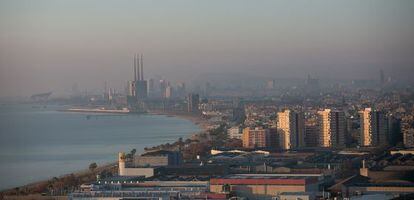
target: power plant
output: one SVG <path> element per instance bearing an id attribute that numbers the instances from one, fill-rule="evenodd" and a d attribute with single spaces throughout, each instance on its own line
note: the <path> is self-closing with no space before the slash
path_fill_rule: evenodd
<path id="1" fill-rule="evenodd" d="M 145 78 L 144 77 L 143 54 L 136 54 L 134 55 L 133 66 L 134 80 L 128 82 L 128 105 L 132 107 L 134 107 L 141 104 L 142 106 L 143 100 L 145 100 L 148 96 L 147 81 L 143 79 Z"/>

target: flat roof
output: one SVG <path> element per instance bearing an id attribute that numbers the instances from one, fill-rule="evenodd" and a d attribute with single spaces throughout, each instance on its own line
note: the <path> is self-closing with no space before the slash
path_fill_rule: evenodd
<path id="1" fill-rule="evenodd" d="M 99 182 L 116 182 L 121 181 L 119 182 L 128 181 L 141 181 L 145 179 L 145 176 L 115 176 L 111 177 L 103 178 L 96 181 Z"/>
<path id="2" fill-rule="evenodd" d="M 235 175 L 230 175 L 219 178 L 214 178 L 210 179 L 210 184 L 224 184 L 247 185 L 261 185 L 265 184 L 274 185 L 303 185 L 317 182 L 317 177 L 313 176 L 309 176 L 279 175 L 273 176 L 266 174 L 251 174 L 247 175 L 243 174 L 233 174 Z"/>
<path id="3" fill-rule="evenodd" d="M 323 176 L 325 175 L 321 173 L 313 174 L 302 174 L 284 173 L 281 173 L 277 174 L 232 174 L 227 176 L 231 176 L 248 177 L 316 177 Z"/>
<path id="4" fill-rule="evenodd" d="M 351 188 L 352 186 L 363 187 L 407 187 L 414 188 L 414 183 L 395 182 L 394 182 L 386 182 L 382 183 L 354 183 L 350 184 Z"/>

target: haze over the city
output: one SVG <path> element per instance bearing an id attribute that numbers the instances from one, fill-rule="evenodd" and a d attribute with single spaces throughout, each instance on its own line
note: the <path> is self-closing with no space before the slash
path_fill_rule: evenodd
<path id="1" fill-rule="evenodd" d="M 395 80 L 412 84 L 412 75 L 414 71 L 414 1 L 393 0 L 371 1 L 190 1 L 83 1 L 28 1 L 0 0 L 0 96 L 18 96 L 50 91 L 59 93 L 70 90 L 74 82 L 83 88 L 102 88 L 105 80 L 118 89 L 125 86 L 127 80 L 132 79 L 132 63 L 134 53 L 144 53 L 145 71 L 147 77 L 158 75 L 173 80 L 190 81 L 203 74 L 247 74 L 277 78 L 305 78 L 308 74 L 323 79 L 338 79 L 342 80 L 363 79 L 378 79 L 380 69 Z"/>

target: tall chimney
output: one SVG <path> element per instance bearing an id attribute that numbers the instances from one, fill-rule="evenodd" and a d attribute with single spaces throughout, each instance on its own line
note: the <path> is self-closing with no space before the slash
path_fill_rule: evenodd
<path id="1" fill-rule="evenodd" d="M 136 69 L 137 73 L 136 75 L 138 80 L 140 79 L 140 71 L 139 64 L 140 66 L 139 60 L 139 56 L 140 55 L 136 54 L 136 65 L 137 71 Z"/>
<path id="2" fill-rule="evenodd" d="M 144 80 L 144 76 L 143 65 L 143 54 L 141 54 L 141 61 L 140 59 L 141 63 L 141 80 Z"/>
<path id="3" fill-rule="evenodd" d="M 136 54 L 134 54 L 134 60 L 133 67 L 134 77 L 134 81 L 138 80 L 137 79 L 137 74 L 136 70 L 137 72 L 136 63 Z"/>

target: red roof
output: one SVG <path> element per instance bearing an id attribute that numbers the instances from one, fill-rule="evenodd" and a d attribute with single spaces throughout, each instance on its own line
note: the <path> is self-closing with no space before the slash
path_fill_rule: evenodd
<path id="1" fill-rule="evenodd" d="M 210 193 L 208 193 L 204 195 L 206 196 L 204 197 L 207 197 L 207 199 L 227 199 L 229 198 L 227 194 Z"/>

